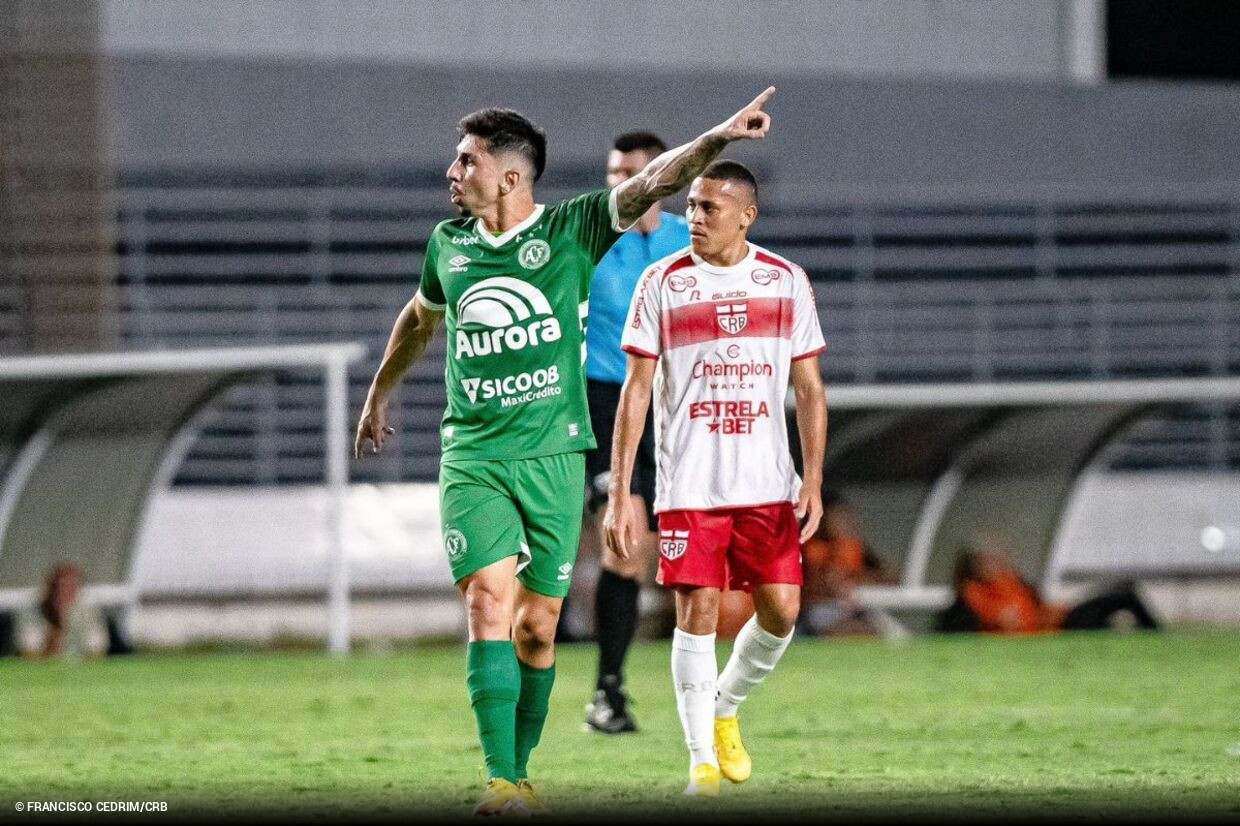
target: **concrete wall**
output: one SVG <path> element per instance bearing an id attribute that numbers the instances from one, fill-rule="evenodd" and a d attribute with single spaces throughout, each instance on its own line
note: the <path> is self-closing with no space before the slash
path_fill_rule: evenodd
<path id="1" fill-rule="evenodd" d="M 813 77 L 770 71 L 704 75 L 660 72 L 629 81 L 603 70 L 459 70 L 424 66 L 125 56 L 111 61 L 114 143 L 124 167 L 249 165 L 376 164 L 447 167 L 455 140 L 455 123 L 463 114 L 487 105 L 507 105 L 524 111 L 549 130 L 549 175 L 574 164 L 599 165 L 613 135 L 633 128 L 654 128 L 672 142 L 687 141 L 729 115 L 771 82 L 779 88 L 769 107 L 775 121 L 770 137 L 759 144 L 735 145 L 728 153 L 758 166 L 770 195 L 782 201 L 818 203 L 877 195 L 894 198 L 947 197 L 1027 200 L 1045 190 L 1076 192 L 1087 198 L 1112 198 L 1136 187 L 1148 198 L 1174 198 L 1177 192 L 1240 183 L 1240 153 L 1234 152 L 1234 125 L 1240 121 L 1240 89 L 1219 85 L 1116 84 L 1089 88 L 1048 84 Z"/>
<path id="2" fill-rule="evenodd" d="M 162 594 L 161 603 L 144 605 L 135 616 L 134 634 L 142 642 L 172 645 L 212 638 L 270 641 L 282 636 L 320 637 L 326 634 L 326 603 L 313 596 L 326 580 L 327 558 L 320 528 L 324 497 L 317 488 L 167 490 L 154 499 L 136 558 L 135 579 L 144 595 Z M 1121 570 L 1138 572 L 1216 565 L 1240 569 L 1240 478 L 1205 474 L 1095 474 L 1083 479 L 1064 531 L 1060 559 L 1065 572 Z M 355 599 L 355 634 L 364 639 L 464 633 L 464 614 L 453 591 L 440 540 L 436 485 L 415 485 L 353 486 L 349 496 L 347 532 L 352 581 L 362 595 Z M 1209 575 L 1182 581 L 1154 580 L 1141 590 L 1160 618 L 1169 622 L 1240 623 L 1240 579 Z M 241 599 L 179 604 L 173 596 L 246 594 L 265 594 L 263 600 Z M 1072 600 L 1086 596 L 1091 586 L 1088 580 L 1052 589 L 1051 597 Z M 1202 546 L 1202 528 L 1222 527 L 1226 542 L 1214 551 Z M 596 576 L 592 559 L 578 561 L 579 576 Z M 405 592 L 385 599 L 378 593 L 385 590 Z"/>
<path id="3" fill-rule="evenodd" d="M 1087 63 L 1101 29 L 1100 0 L 831 0 L 704 0 L 587 2 L 583 0 L 374 0 L 362 3 L 343 0 L 215 0 L 206 4 L 163 0 L 104 0 L 107 50 L 117 54 L 144 53 L 327 60 L 369 60 L 449 66 L 457 69 L 604 68 L 626 82 L 647 69 L 708 71 L 729 70 L 921 77 L 967 77 L 1054 80 L 1095 71 Z"/>
<path id="4" fill-rule="evenodd" d="M 0 9 L 0 304 L 21 309 L 23 317 L 18 334 L 26 351 L 114 348 L 117 324 L 114 281 L 117 270 L 114 153 L 107 144 L 108 136 L 104 72 L 100 55 L 99 8 L 93 0 L 7 0 Z"/>

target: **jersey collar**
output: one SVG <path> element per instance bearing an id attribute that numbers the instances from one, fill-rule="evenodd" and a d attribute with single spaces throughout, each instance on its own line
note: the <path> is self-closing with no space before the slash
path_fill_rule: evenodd
<path id="1" fill-rule="evenodd" d="M 690 249 L 689 252 L 695 266 L 699 269 L 711 274 L 722 275 L 729 274 L 744 266 L 753 262 L 756 254 L 756 248 L 753 243 L 747 242 L 748 250 L 746 256 L 735 264 L 728 267 L 722 267 L 711 264 L 704 260 Z"/>
<path id="2" fill-rule="evenodd" d="M 542 204 L 536 204 L 534 211 L 521 223 L 511 228 L 502 235 L 494 236 L 483 227 L 479 219 L 475 219 L 474 231 L 477 236 L 494 248 L 498 248 L 509 241 L 519 233 L 530 227 L 540 219 L 546 206 Z"/>

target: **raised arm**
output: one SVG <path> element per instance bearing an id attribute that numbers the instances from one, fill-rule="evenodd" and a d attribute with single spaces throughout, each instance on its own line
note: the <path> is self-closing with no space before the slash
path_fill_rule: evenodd
<path id="1" fill-rule="evenodd" d="M 799 541 L 805 543 L 815 532 L 823 512 L 821 496 L 828 416 L 824 390 L 817 355 L 792 361 L 790 381 L 793 387 L 796 401 L 796 417 L 803 458 L 803 482 L 796 510 L 797 519 L 804 519 Z"/>
<path id="2" fill-rule="evenodd" d="M 656 202 L 686 187 L 732 141 L 743 139 L 760 139 L 765 137 L 770 127 L 770 115 L 762 111 L 763 104 L 776 92 L 773 86 L 765 90 L 732 117 L 688 143 L 669 150 L 656 157 L 638 174 L 616 187 L 615 192 L 618 216 L 622 227 L 630 226 Z"/>
<path id="3" fill-rule="evenodd" d="M 627 373 L 616 414 L 612 449 L 608 504 L 603 523 L 606 543 L 621 559 L 629 559 L 628 549 L 635 540 L 635 516 L 630 490 L 632 472 L 638 445 L 641 439 L 650 399 L 656 360 L 632 354 L 628 356 Z"/>
<path id="4" fill-rule="evenodd" d="M 397 385 L 405 372 L 422 354 L 443 317 L 443 313 L 429 309 L 415 295 L 402 310 L 395 323 L 385 350 L 384 356 L 372 382 L 359 422 L 355 439 L 355 458 L 360 458 L 366 440 L 372 442 L 372 452 L 378 454 L 387 435 L 395 431 L 387 425 L 387 405 L 391 390 Z"/>

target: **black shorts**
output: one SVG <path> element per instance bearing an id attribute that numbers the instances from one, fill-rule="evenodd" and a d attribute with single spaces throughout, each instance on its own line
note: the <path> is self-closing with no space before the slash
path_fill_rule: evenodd
<path id="1" fill-rule="evenodd" d="M 610 471 L 614 426 L 622 385 L 587 378 L 587 395 L 592 427 L 598 447 L 585 453 L 587 482 L 590 487 L 586 502 L 592 512 L 606 504 L 607 497 L 607 481 Z M 653 512 L 656 472 L 652 410 L 648 409 L 642 436 L 638 446 L 630 486 L 630 492 L 642 496 L 646 505 L 647 519 L 651 530 L 657 530 L 657 520 Z"/>

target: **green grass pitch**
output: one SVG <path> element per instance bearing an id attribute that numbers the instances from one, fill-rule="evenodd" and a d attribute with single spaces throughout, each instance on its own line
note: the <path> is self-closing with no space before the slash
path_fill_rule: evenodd
<path id="1" fill-rule="evenodd" d="M 630 656 L 629 683 L 641 732 L 612 739 L 581 732 L 582 709 L 592 687 L 595 650 L 589 645 L 561 646 L 551 717 L 530 771 L 560 819 L 624 819 L 635 822 L 652 814 L 727 822 L 817 819 L 1079 817 L 1240 820 L 1240 636 L 1232 630 L 1151 634 L 1081 634 L 1034 638 L 928 637 L 897 646 L 871 640 L 799 640 L 741 711 L 742 730 L 754 761 L 754 779 L 709 801 L 682 798 L 688 768 L 670 682 L 667 642 L 640 643 Z M 464 685 L 463 645 L 443 645 L 341 659 L 306 653 L 153 654 L 77 665 L 0 661 L 0 754 L 0 819 L 35 823 L 35 815 L 15 813 L 15 802 L 38 800 L 164 800 L 171 816 L 440 818 L 467 814 L 481 785 L 481 759 Z"/>

